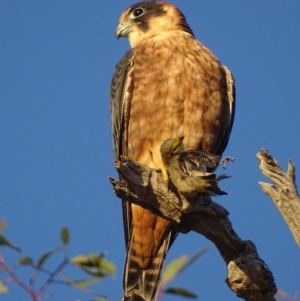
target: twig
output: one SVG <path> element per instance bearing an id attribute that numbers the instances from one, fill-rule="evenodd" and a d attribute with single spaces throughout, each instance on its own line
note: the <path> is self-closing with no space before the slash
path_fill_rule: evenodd
<path id="1" fill-rule="evenodd" d="M 55 279 L 55 278 L 63 269 L 69 262 L 69 260 L 66 256 L 64 259 L 50 276 L 47 281 L 43 284 L 42 285 L 39 289 L 37 293 L 38 295 L 42 295 L 42 294 L 47 288 Z"/>
<path id="2" fill-rule="evenodd" d="M 4 259 L 2 254 L 0 252 L 0 268 L 1 268 L 10 276 L 13 281 L 17 284 L 31 296 L 33 301 L 37 301 L 38 299 L 38 294 L 37 294 L 23 283 L 9 267 L 5 264 Z"/>

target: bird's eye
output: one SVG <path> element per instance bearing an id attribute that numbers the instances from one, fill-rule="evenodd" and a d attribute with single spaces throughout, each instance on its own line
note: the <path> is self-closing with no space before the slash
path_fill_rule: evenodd
<path id="1" fill-rule="evenodd" d="M 144 14 L 145 12 L 145 10 L 143 8 L 139 7 L 137 8 L 135 8 L 131 14 L 131 16 L 133 19 L 138 17 Z"/>
<path id="2" fill-rule="evenodd" d="M 177 154 L 178 150 L 178 148 L 175 148 L 172 153 L 173 154 Z"/>

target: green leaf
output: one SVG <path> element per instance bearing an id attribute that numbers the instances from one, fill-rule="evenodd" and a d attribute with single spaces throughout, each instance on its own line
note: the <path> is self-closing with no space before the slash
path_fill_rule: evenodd
<path id="1" fill-rule="evenodd" d="M 115 276 L 116 272 L 116 266 L 110 261 L 102 257 L 99 263 L 99 269 L 103 271 L 106 274 L 111 276 Z"/>
<path id="2" fill-rule="evenodd" d="M 59 275 L 69 284 L 78 288 L 85 288 L 100 281 L 102 279 L 96 278 L 87 279 L 79 280 L 73 280 L 69 278 L 69 277 L 62 273 Z"/>
<path id="3" fill-rule="evenodd" d="M 87 256 L 82 255 L 78 255 L 76 256 L 70 260 L 71 262 L 72 263 L 76 265 L 80 265 L 85 264 L 85 263 L 87 260 Z"/>
<path id="4" fill-rule="evenodd" d="M 4 219 L 0 219 L 0 233 L 4 231 L 7 227 L 6 223 Z"/>
<path id="5" fill-rule="evenodd" d="M 77 280 L 73 282 L 76 287 L 83 288 L 87 287 L 96 283 L 100 281 L 100 279 L 98 278 L 91 278 L 89 279 Z"/>
<path id="6" fill-rule="evenodd" d="M 185 270 L 191 265 L 199 258 L 209 250 L 212 248 L 208 247 L 206 248 L 204 248 L 200 250 L 190 257 L 182 266 L 182 267 L 178 270 L 177 275 L 181 273 Z"/>
<path id="7" fill-rule="evenodd" d="M 61 271 L 60 275 L 63 280 L 67 283 L 71 285 L 73 285 L 73 282 L 75 282 L 63 273 Z"/>
<path id="8" fill-rule="evenodd" d="M 69 236 L 69 231 L 67 227 L 63 227 L 61 230 L 60 234 L 62 243 L 65 245 L 67 245 L 69 242 L 70 234 Z"/>
<path id="9" fill-rule="evenodd" d="M 77 265 L 89 267 L 98 267 L 100 261 L 103 257 L 103 255 L 95 254 L 93 253 L 86 256 L 84 255 L 78 255 L 71 259 L 71 262 Z"/>
<path id="10" fill-rule="evenodd" d="M 115 275 L 116 268 L 114 264 L 110 261 L 104 258 L 103 255 L 95 254 L 89 254 L 88 256 L 80 255 L 77 256 L 70 260 L 72 261 L 70 262 L 78 266 L 87 273 L 93 276 L 102 278 L 108 276 L 108 275 L 113 276 Z"/>
<path id="11" fill-rule="evenodd" d="M 80 255 L 75 256 L 72 260 L 71 258 L 71 263 L 75 264 L 76 265 L 84 271 L 89 274 L 95 277 L 99 277 L 101 278 L 105 277 L 105 274 L 101 271 L 99 269 L 99 263 L 102 257 L 102 255 L 94 254 L 89 254 L 88 256 Z"/>
<path id="12" fill-rule="evenodd" d="M 41 268 L 42 266 L 49 257 L 53 254 L 59 250 L 59 248 L 54 248 L 56 249 L 53 249 L 42 254 L 38 260 L 36 266 L 37 268 Z"/>
<path id="13" fill-rule="evenodd" d="M 11 248 L 19 252 L 22 250 L 17 246 L 8 241 L 3 235 L 0 235 L 0 245 L 3 245 Z"/>
<path id="14" fill-rule="evenodd" d="M 5 285 L 4 284 L 1 280 L 0 282 L 0 294 L 3 294 L 8 292 L 8 287 Z"/>
<path id="15" fill-rule="evenodd" d="M 27 265 L 32 264 L 33 260 L 29 257 L 28 256 L 24 256 L 19 259 L 19 264 L 22 265 Z"/>
<path id="16" fill-rule="evenodd" d="M 170 288 L 164 291 L 166 294 L 170 294 L 177 295 L 187 298 L 191 298 L 196 299 L 197 297 L 197 295 L 190 291 L 184 288 L 176 287 L 172 287 L 174 288 Z"/>
<path id="17" fill-rule="evenodd" d="M 184 255 L 170 262 L 168 266 L 166 267 L 164 272 L 163 272 L 161 284 L 162 287 L 165 287 L 167 283 L 168 283 L 176 277 L 185 270 L 191 265 L 200 257 L 210 249 L 211 248 L 203 248 L 197 252 L 192 256 L 189 259 L 187 255 Z"/>
<path id="18" fill-rule="evenodd" d="M 172 280 L 178 273 L 178 272 L 187 261 L 187 255 L 182 255 L 182 256 L 171 261 L 167 266 L 164 271 L 162 277 L 161 284 L 162 288 L 164 286 Z"/>

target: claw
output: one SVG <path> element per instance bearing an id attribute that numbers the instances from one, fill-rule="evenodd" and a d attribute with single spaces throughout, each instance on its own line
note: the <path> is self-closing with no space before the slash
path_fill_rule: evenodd
<path id="1" fill-rule="evenodd" d="M 219 163 L 219 165 L 223 165 L 224 170 L 225 169 L 227 165 L 228 162 L 230 162 L 234 163 L 234 157 L 227 156 L 223 158 Z"/>
<path id="2" fill-rule="evenodd" d="M 219 181 L 232 177 L 226 174 L 222 174 L 218 176 L 217 176 L 216 180 Z"/>

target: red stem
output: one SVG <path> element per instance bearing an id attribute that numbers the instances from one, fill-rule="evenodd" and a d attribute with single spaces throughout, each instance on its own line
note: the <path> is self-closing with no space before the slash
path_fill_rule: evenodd
<path id="1" fill-rule="evenodd" d="M 9 267 L 5 264 L 3 255 L 4 254 L 0 253 L 0 268 L 1 268 L 6 272 L 8 273 L 12 280 L 28 293 L 32 298 L 33 301 L 38 301 L 39 299 L 39 298 L 38 294 L 37 294 L 23 283 Z"/>

